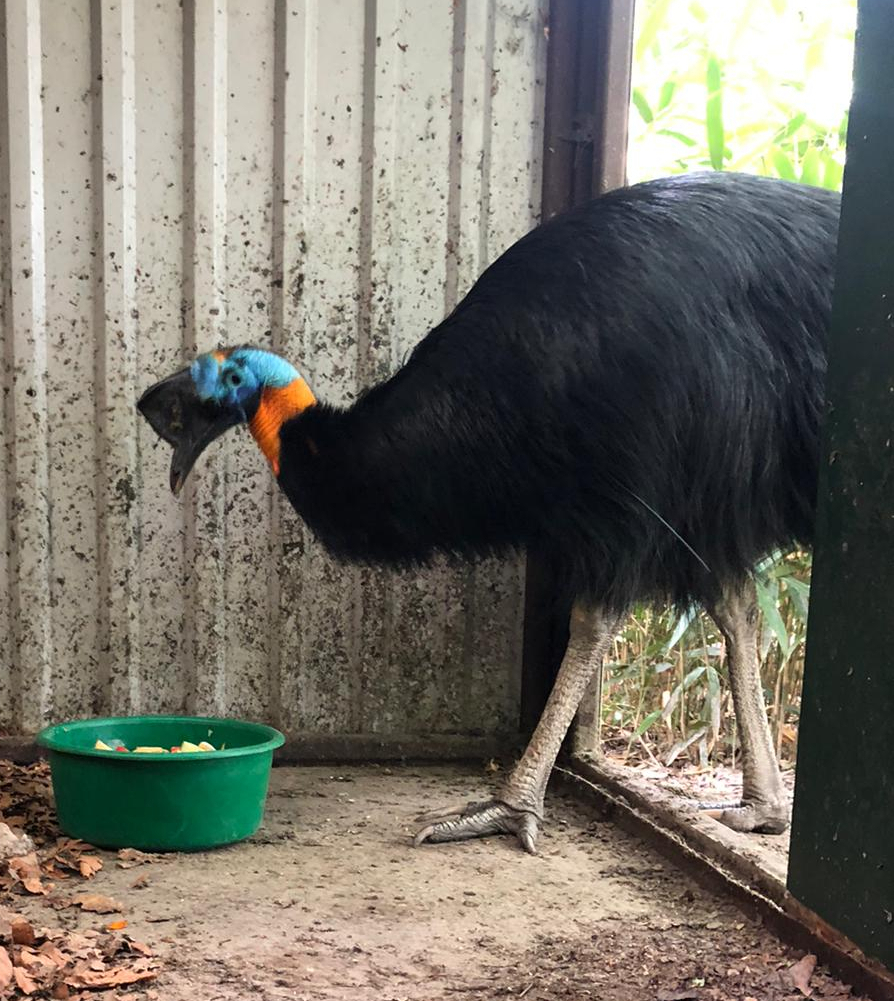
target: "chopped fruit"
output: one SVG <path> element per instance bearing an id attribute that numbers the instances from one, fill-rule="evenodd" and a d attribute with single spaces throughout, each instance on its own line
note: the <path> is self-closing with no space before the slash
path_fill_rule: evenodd
<path id="1" fill-rule="evenodd" d="M 217 749 L 207 741 L 202 741 L 197 744 L 189 741 L 184 740 L 181 745 L 168 748 L 157 746 L 141 745 L 132 749 L 133 753 L 153 753 L 157 754 L 178 753 L 213 752 Z M 124 746 L 120 740 L 113 740 L 108 743 L 98 738 L 94 745 L 94 750 L 128 752 L 132 750 Z"/>

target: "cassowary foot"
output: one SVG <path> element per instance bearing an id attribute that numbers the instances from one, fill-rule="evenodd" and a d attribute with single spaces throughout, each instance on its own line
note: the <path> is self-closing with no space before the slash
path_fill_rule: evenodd
<path id="1" fill-rule="evenodd" d="M 698 803 L 699 810 L 733 830 L 745 833 L 782 834 L 788 827 L 790 822 L 789 809 L 781 803 L 762 803 L 742 801 L 737 803 Z"/>
<path id="2" fill-rule="evenodd" d="M 528 853 L 536 855 L 536 845 L 539 829 L 539 818 L 535 813 L 517 809 L 496 799 L 484 802 L 470 803 L 464 808 L 418 817 L 419 822 L 429 822 L 415 836 L 413 844 L 417 847 L 426 842 L 438 843 L 471 839 L 496 834 L 514 834 Z"/>

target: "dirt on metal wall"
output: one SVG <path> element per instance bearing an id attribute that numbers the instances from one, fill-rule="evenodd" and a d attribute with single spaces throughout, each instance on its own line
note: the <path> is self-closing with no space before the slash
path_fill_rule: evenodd
<path id="1" fill-rule="evenodd" d="M 343 404 L 400 365 L 413 345 L 459 300 L 486 264 L 535 223 L 539 208 L 547 0 L 106 0 L 0 0 L 0 326 L 4 349 L 0 490 L 7 515 L 5 544 L 0 547 L 0 603 L 9 617 L 0 632 L 0 728 L 29 733 L 47 719 L 110 712 L 188 711 L 233 714 L 272 721 L 290 732 L 490 733 L 515 730 L 518 709 L 523 569 L 499 563 L 399 575 L 333 564 L 275 491 L 268 468 L 247 433 L 232 434 L 203 460 L 184 499 L 173 499 L 167 487 L 169 452 L 138 419 L 133 405 L 143 389 L 204 347 L 247 342 L 278 348 L 296 363 L 321 399 Z"/>

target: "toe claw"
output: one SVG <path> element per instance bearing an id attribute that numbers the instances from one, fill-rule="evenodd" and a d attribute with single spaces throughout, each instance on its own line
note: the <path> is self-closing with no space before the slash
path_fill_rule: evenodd
<path id="1" fill-rule="evenodd" d="M 698 803 L 699 810 L 732 830 L 745 833 L 781 834 L 789 827 L 788 809 L 784 805 L 756 803 L 748 801 L 741 801 L 736 803 Z"/>
<path id="2" fill-rule="evenodd" d="M 435 831 L 437 824 L 431 824 L 417 831 L 413 839 L 413 846 L 417 848 L 427 841 Z"/>
<path id="3" fill-rule="evenodd" d="M 536 817 L 532 814 L 524 814 L 521 819 L 516 833 L 525 851 L 532 855 L 537 855 L 537 848 L 538 826 Z"/>
<path id="4" fill-rule="evenodd" d="M 516 835 L 525 851 L 535 855 L 538 832 L 538 818 L 534 813 L 516 809 L 500 801 L 491 801 L 483 803 L 471 803 L 462 810 L 444 811 L 437 814 L 428 814 L 424 819 L 433 821 L 417 832 L 413 839 L 414 846 L 418 847 L 427 842 L 434 843 L 464 840 L 495 834 L 508 833 Z"/>

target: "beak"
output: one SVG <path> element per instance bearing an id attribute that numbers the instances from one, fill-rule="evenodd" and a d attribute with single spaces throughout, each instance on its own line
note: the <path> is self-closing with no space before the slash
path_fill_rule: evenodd
<path id="1" fill-rule="evenodd" d="M 159 436 L 173 447 L 170 471 L 170 485 L 174 496 L 178 495 L 197 459 L 212 442 L 226 431 L 242 422 L 242 418 L 239 414 L 199 398 L 190 370 L 186 368 L 156 384 L 146 391 L 137 403 L 137 408 Z"/>

